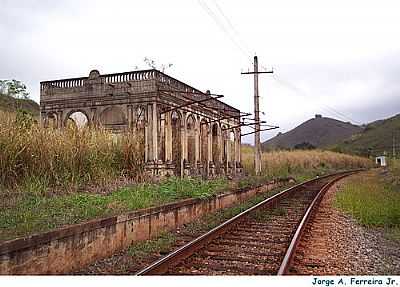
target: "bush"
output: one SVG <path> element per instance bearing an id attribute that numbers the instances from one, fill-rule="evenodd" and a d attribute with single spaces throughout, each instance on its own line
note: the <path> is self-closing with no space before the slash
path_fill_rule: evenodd
<path id="1" fill-rule="evenodd" d="M 0 186 L 7 187 L 14 187 L 29 184 L 44 185 L 44 188 L 52 186 L 65 187 L 78 186 L 91 182 L 102 182 L 122 176 L 138 179 L 142 179 L 144 166 L 142 157 L 144 153 L 139 139 L 132 133 L 121 135 L 116 138 L 109 132 L 102 130 L 67 128 L 63 130 L 47 129 L 42 128 L 31 120 L 26 114 L 17 115 L 8 113 L 0 113 Z"/>
<path id="2" fill-rule="evenodd" d="M 277 177 L 284 177 L 297 174 L 301 174 L 318 171 L 349 169 L 372 167 L 374 162 L 366 158 L 328 151 L 316 150 L 294 150 L 292 151 L 280 151 L 264 152 L 262 155 L 262 174 L 270 178 Z M 254 159 L 253 150 L 247 147 L 244 151 L 242 148 L 242 163 L 246 172 L 250 174 L 254 174 Z"/>
<path id="3" fill-rule="evenodd" d="M 366 226 L 393 227 L 400 227 L 400 194 L 393 185 L 387 183 L 379 179 L 376 173 L 370 172 L 369 173 L 350 178 L 346 183 L 340 192 L 336 193 L 336 199 L 335 204 L 341 209 L 350 214 L 362 224 Z"/>

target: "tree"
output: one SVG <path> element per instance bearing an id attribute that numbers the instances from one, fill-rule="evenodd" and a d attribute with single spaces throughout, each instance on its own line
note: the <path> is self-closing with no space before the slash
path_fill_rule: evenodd
<path id="1" fill-rule="evenodd" d="M 12 80 L 0 80 L 0 94 L 10 96 L 16 99 L 29 99 L 29 94 L 27 91 L 26 85 L 24 84 L 20 81 L 14 79 Z"/>
<path id="2" fill-rule="evenodd" d="M 160 64 L 156 64 L 156 62 L 152 59 L 146 57 L 145 56 L 144 61 L 149 67 L 159 70 L 164 73 L 166 69 L 170 68 L 174 65 L 172 63 L 164 64 L 158 65 Z"/>
<path id="3" fill-rule="evenodd" d="M 294 149 L 308 150 L 311 150 L 316 148 L 315 146 L 308 142 L 303 142 L 299 144 L 296 144 L 294 147 Z"/>

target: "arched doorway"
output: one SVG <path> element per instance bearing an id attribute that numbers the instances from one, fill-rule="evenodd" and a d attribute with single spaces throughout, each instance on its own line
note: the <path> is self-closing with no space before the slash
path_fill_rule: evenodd
<path id="1" fill-rule="evenodd" d="M 64 124 L 66 128 L 73 128 L 82 129 L 88 126 L 89 122 L 88 116 L 83 112 L 81 111 L 76 111 L 69 113 L 68 116 L 67 116 Z"/>
<path id="2" fill-rule="evenodd" d="M 229 161 L 232 163 L 232 167 L 234 167 L 236 155 L 235 142 L 235 133 L 232 131 L 230 131 L 229 136 L 229 141 L 230 157 Z"/>
<path id="3" fill-rule="evenodd" d="M 228 155 L 228 131 L 226 130 L 226 126 L 222 126 L 221 128 L 222 140 L 222 162 L 224 167 L 227 167 Z"/>
<path id="4" fill-rule="evenodd" d="M 124 111 L 119 107 L 115 106 L 111 106 L 111 107 L 106 108 L 100 115 L 99 119 L 101 124 L 104 128 L 109 129 L 116 131 L 123 131 L 127 126 L 127 120 Z"/>
<path id="5" fill-rule="evenodd" d="M 145 109 L 140 106 L 136 109 L 136 113 L 134 121 L 135 123 L 134 127 L 135 127 L 134 131 L 135 137 L 136 137 L 139 150 L 143 156 L 143 160 L 145 161 L 145 156 L 146 158 L 145 151 L 145 126 L 146 116 Z"/>
<path id="6" fill-rule="evenodd" d="M 189 163 L 190 163 L 192 167 L 195 167 L 196 162 L 195 161 L 195 119 L 193 115 L 190 115 L 187 119 L 187 145 L 187 159 Z"/>
<path id="7" fill-rule="evenodd" d="M 181 116 L 177 111 L 173 111 L 171 115 L 172 138 L 172 160 L 175 166 L 175 174 L 177 175 L 181 175 L 181 160 L 182 156 L 181 145 Z"/>
<path id="8" fill-rule="evenodd" d="M 165 148 L 165 143 L 166 127 L 166 123 L 165 118 L 166 114 L 159 111 L 160 113 L 159 112 L 160 117 L 158 123 L 158 159 L 162 161 L 163 162 L 165 162 L 166 155 L 164 154 L 166 153 Z"/>
<path id="9" fill-rule="evenodd" d="M 212 160 L 217 170 L 218 173 L 219 171 L 220 165 L 219 156 L 220 152 L 220 148 L 218 142 L 219 129 L 217 123 L 216 123 L 212 125 Z"/>
<path id="10" fill-rule="evenodd" d="M 202 119 L 200 125 L 200 161 L 203 166 L 204 170 L 207 170 L 208 160 L 208 131 L 209 127 L 207 121 L 204 119 Z"/>
<path id="11" fill-rule="evenodd" d="M 46 127 L 52 128 L 54 129 L 58 128 L 58 115 L 54 112 L 52 112 L 47 115 L 47 125 Z"/>

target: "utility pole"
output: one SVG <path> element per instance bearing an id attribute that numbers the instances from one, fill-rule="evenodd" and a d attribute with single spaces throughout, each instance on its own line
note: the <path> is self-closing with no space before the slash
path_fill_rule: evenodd
<path id="1" fill-rule="evenodd" d="M 258 69 L 258 57 L 254 55 L 254 71 L 252 72 L 243 72 L 240 74 L 254 74 L 254 105 L 255 127 L 255 143 L 254 141 L 255 147 L 254 158 L 255 174 L 260 176 L 261 172 L 261 152 L 260 131 L 260 122 L 259 111 L 260 113 L 259 104 L 259 95 L 258 78 L 258 74 L 267 73 L 273 73 L 273 71 L 265 71 L 259 72 Z"/>

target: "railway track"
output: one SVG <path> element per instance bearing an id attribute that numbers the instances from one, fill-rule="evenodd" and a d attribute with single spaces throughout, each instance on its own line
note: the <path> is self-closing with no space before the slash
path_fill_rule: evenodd
<path id="1" fill-rule="evenodd" d="M 328 175 L 305 182 L 285 190 L 257 204 L 181 247 L 137 273 L 136 275 L 271 275 L 279 275 L 288 274 L 298 243 L 307 224 L 327 189 L 336 181 L 358 171 L 354 170 Z"/>

